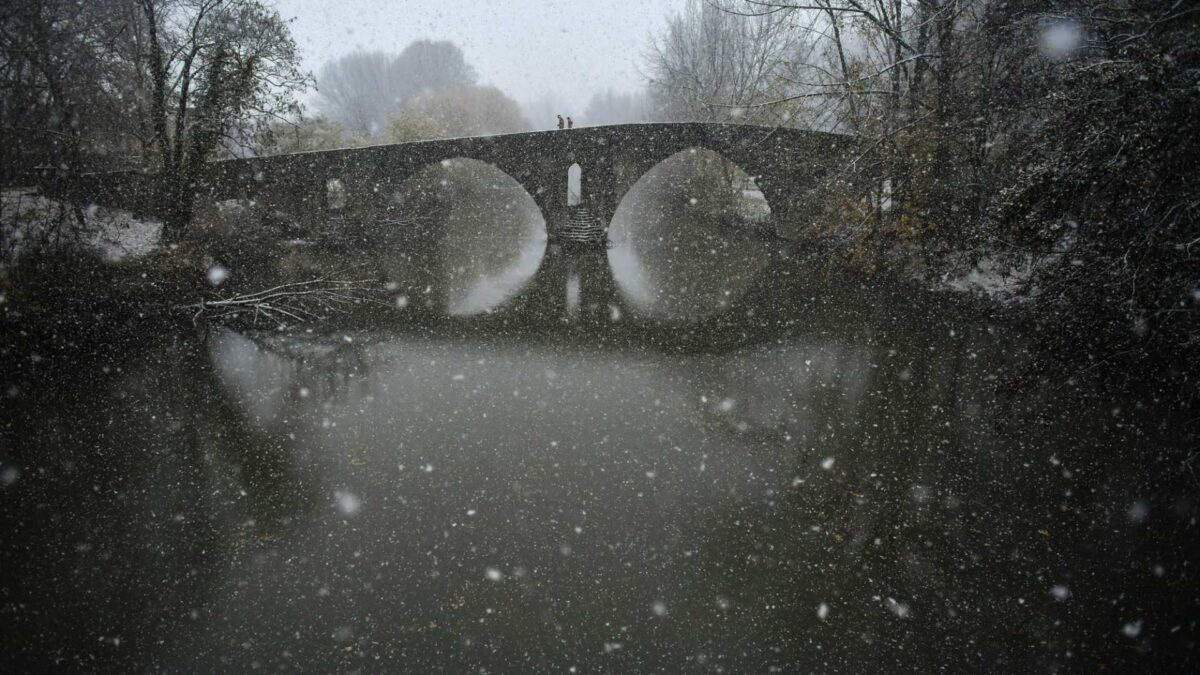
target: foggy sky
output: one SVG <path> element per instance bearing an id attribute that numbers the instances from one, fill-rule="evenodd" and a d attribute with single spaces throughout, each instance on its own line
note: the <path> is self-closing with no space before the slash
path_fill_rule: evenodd
<path id="1" fill-rule="evenodd" d="M 685 4 L 682 0 L 279 0 L 275 3 L 284 18 L 294 18 L 291 27 L 307 69 L 316 72 L 325 61 L 358 49 L 398 52 L 418 38 L 451 40 L 461 47 L 469 63 L 477 69 L 480 83 L 495 85 L 524 106 L 550 94 L 563 114 L 581 115 L 592 94 L 606 88 L 631 92 L 645 82 L 639 69 L 651 35 Z M 552 119 L 529 120 L 537 127 L 549 127 Z"/>

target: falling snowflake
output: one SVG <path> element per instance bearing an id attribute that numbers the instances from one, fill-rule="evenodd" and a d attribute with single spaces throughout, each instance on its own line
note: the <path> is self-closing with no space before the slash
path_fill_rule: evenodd
<path id="1" fill-rule="evenodd" d="M 886 606 L 894 615 L 901 619 L 906 618 L 910 615 L 910 609 L 907 604 L 896 600 L 894 598 L 888 597 L 886 600 Z"/>
<path id="2" fill-rule="evenodd" d="M 209 283 L 214 286 L 219 286 L 228 279 L 231 273 L 227 268 L 219 264 L 215 264 L 210 266 L 206 273 L 206 277 Z"/>
<path id="3" fill-rule="evenodd" d="M 334 495 L 338 510 L 345 515 L 352 515 L 358 512 L 361 507 L 361 501 L 359 497 L 352 493 L 344 490 L 336 490 Z"/>

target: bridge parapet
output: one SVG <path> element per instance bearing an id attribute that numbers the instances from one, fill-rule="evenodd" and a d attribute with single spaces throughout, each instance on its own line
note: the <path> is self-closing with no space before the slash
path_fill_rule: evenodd
<path id="1" fill-rule="evenodd" d="M 209 162 L 192 187 L 198 200 L 254 199 L 286 204 L 308 213 L 326 210 L 329 181 L 338 180 L 351 201 L 375 199 L 428 165 L 455 158 L 472 159 L 491 164 L 514 178 L 533 198 L 549 223 L 563 221 L 567 218 L 566 177 L 571 164 L 581 165 L 586 199 L 595 214 L 608 223 L 625 194 L 640 177 L 669 156 L 690 148 L 703 148 L 720 154 L 744 169 L 764 193 L 778 221 L 804 226 L 813 203 L 811 191 L 843 165 L 852 140 L 842 135 L 794 129 L 703 123 L 656 123 L 587 127 L 565 130 L 447 139 Z M 45 192 L 77 202 L 94 203 L 146 213 L 159 213 L 169 205 L 156 203 L 158 177 L 136 171 L 87 175 L 47 185 Z"/>
<path id="2" fill-rule="evenodd" d="M 671 156 L 692 148 L 706 149 L 727 158 L 751 176 L 767 200 L 772 216 L 763 233 L 792 238 L 815 219 L 816 191 L 841 169 L 853 144 L 851 137 L 792 129 L 698 123 L 665 123 L 587 127 L 569 130 L 449 139 L 210 162 L 190 187 L 198 201 L 256 200 L 260 213 L 289 227 L 305 222 L 352 232 L 358 220 L 383 222 L 391 209 L 404 208 L 392 199 L 406 181 L 426 167 L 461 157 L 489 164 L 511 177 L 531 196 L 550 230 L 569 222 L 568 171 L 576 163 L 581 168 L 583 206 L 607 229 L 626 194 L 648 171 Z M 551 244 L 526 294 L 514 302 L 518 310 L 549 317 L 565 313 L 564 281 L 571 273 L 593 280 L 583 284 L 581 315 L 595 321 L 608 321 L 609 308 L 621 303 L 602 246 L 570 251 Z M 76 202 L 95 203 L 154 215 L 173 206 L 159 197 L 161 177 L 134 171 L 83 176 L 47 184 L 46 193 Z M 440 234 L 433 226 L 410 222 L 405 229 L 379 233 L 378 245 L 393 247 L 421 274 L 433 279 Z M 429 288 L 423 280 L 413 288 Z"/>

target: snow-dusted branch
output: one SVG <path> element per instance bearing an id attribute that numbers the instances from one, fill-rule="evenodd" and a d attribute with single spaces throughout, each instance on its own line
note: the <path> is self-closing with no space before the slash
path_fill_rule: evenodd
<path id="1" fill-rule="evenodd" d="M 178 309 L 193 312 L 192 318 L 194 325 L 204 317 L 219 321 L 231 318 L 249 318 L 255 325 L 260 318 L 283 325 L 289 322 L 301 323 L 322 319 L 322 313 L 343 313 L 360 304 L 374 301 L 377 285 L 367 280 L 345 280 L 323 278 L 279 285 L 259 291 L 214 299 L 202 299 L 195 303 L 179 305 Z"/>

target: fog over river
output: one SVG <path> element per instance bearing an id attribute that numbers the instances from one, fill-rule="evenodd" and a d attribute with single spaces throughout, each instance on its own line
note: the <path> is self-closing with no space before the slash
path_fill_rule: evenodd
<path id="1" fill-rule="evenodd" d="M 1156 641 L 1168 652 L 1176 626 L 1189 623 L 1190 597 L 1162 601 L 1189 573 L 1180 538 L 1192 526 L 1192 488 L 1163 474 L 1153 483 L 1124 481 L 1132 457 L 1154 457 L 1155 433 L 1130 400 L 1067 407 L 1059 390 L 1031 383 L 1014 399 L 1003 376 L 1025 358 L 1021 340 L 1001 326 L 938 308 L 881 307 L 870 321 L 832 322 L 813 311 L 806 324 L 715 352 L 602 346 L 585 336 L 421 336 L 369 331 L 288 334 L 215 331 L 202 338 L 149 336 L 143 351 L 89 370 L 58 389 L 24 392 L 11 406 L 4 441 L 29 459 L 6 472 L 0 560 L 8 606 L 34 608 L 15 617 L 22 639 L 5 658 L 33 667 L 21 654 L 55 654 L 62 668 L 128 671 L 152 663 L 167 671 L 330 670 L 746 671 L 975 669 L 983 662 L 1017 672 L 1089 669 Z"/>

